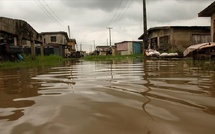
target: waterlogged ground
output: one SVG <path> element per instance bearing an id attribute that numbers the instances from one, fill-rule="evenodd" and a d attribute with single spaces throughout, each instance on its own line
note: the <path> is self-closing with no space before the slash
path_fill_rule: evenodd
<path id="1" fill-rule="evenodd" d="M 196 65 L 190 61 L 174 60 L 149 60 L 145 61 L 137 60 L 127 60 L 120 62 L 68 62 L 62 67 L 45 68 L 17 69 L 4 71 L 0 71 L 0 133 L 3 134 L 215 134 L 215 74 L 210 67 L 210 63 L 206 63 L 202 66 Z"/>

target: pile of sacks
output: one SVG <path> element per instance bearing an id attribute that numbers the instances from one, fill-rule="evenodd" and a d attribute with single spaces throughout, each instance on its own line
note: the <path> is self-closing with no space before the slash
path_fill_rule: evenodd
<path id="1" fill-rule="evenodd" d="M 180 55 L 177 53 L 163 53 L 159 55 L 161 56 L 159 57 L 176 57 Z"/>
<path id="2" fill-rule="evenodd" d="M 157 51 L 152 49 L 147 49 L 145 52 L 146 56 L 151 57 L 159 57 L 160 56 L 160 52 Z"/>
<path id="3" fill-rule="evenodd" d="M 152 49 L 147 49 L 145 52 L 146 56 L 151 57 L 176 57 L 180 55 L 177 53 L 163 53 L 159 54 L 161 53 L 157 51 Z"/>

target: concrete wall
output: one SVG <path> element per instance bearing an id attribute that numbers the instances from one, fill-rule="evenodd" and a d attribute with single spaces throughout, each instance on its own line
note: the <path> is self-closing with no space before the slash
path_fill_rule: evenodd
<path id="1" fill-rule="evenodd" d="M 3 38 L 6 38 L 8 34 L 12 36 L 18 40 L 13 42 L 17 42 L 13 44 L 21 45 L 22 40 L 28 40 L 33 42 L 33 40 L 37 42 L 42 42 L 41 37 L 30 25 L 26 22 L 22 20 L 12 19 L 8 18 L 0 17 L 0 33 L 2 33 Z"/>
<path id="2" fill-rule="evenodd" d="M 9 19 L 5 18 L 1 17 L 3 18 L 0 18 L 0 31 L 6 31 L 10 33 L 15 33 L 16 28 L 15 27 L 16 25 L 14 20 L 13 19 Z"/>
<path id="3" fill-rule="evenodd" d="M 210 42 L 210 37 L 208 40 L 208 36 L 210 36 L 210 30 L 204 28 L 200 29 L 202 28 L 174 28 L 173 31 L 174 35 L 173 33 L 173 39 L 171 43 L 172 45 L 172 49 L 178 49 L 183 51 L 184 50 L 188 47 L 192 45 L 194 45 L 193 37 L 194 35 L 205 36 L 205 39 L 201 39 L 203 40 L 198 43 L 203 43 Z"/>
<path id="4" fill-rule="evenodd" d="M 43 37 L 42 37 L 44 41 L 45 44 L 53 43 L 60 44 L 67 44 L 67 42 L 66 37 L 62 34 L 45 34 L 47 35 L 43 35 Z M 56 42 L 51 42 L 51 36 L 56 36 Z"/>
<path id="5" fill-rule="evenodd" d="M 149 29 L 149 40 L 152 47 L 156 42 L 159 50 L 160 48 L 161 38 L 164 37 L 168 37 L 168 40 L 166 44 L 169 51 L 170 50 L 178 50 L 183 51 L 188 47 L 191 45 L 193 45 L 193 39 L 195 39 L 193 36 L 197 37 L 198 35 L 202 37 L 200 38 L 206 38 L 201 40 L 203 41 L 210 42 L 210 38 L 207 37 L 210 36 L 210 30 L 209 28 L 201 27 L 160 27 L 162 28 L 157 28 L 150 31 Z M 201 43 L 203 43 L 202 41 Z M 157 49 L 156 47 L 155 49 Z"/>
<path id="6" fill-rule="evenodd" d="M 173 29 L 173 33 L 172 37 L 173 37 L 170 43 L 171 45 L 171 49 L 175 49 L 179 48 L 180 49 L 184 49 L 191 45 L 192 43 L 191 44 L 192 40 L 191 41 L 192 37 L 192 34 L 193 30 L 185 29 L 180 29 L 176 28 L 178 29 Z"/>
<path id="7" fill-rule="evenodd" d="M 169 36 L 171 35 L 171 29 L 157 29 L 159 30 L 155 30 L 149 33 L 149 41 L 152 47 L 153 44 L 152 39 L 155 40 L 156 38 L 157 41 L 156 42 L 158 47 L 160 47 L 160 37 Z"/>

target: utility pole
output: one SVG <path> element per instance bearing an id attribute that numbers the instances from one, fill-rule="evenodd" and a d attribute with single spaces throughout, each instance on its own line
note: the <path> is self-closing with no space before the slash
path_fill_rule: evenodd
<path id="1" fill-rule="evenodd" d="M 108 37 L 107 40 L 107 47 L 108 45 L 109 41 L 108 43 Z"/>
<path id="2" fill-rule="evenodd" d="M 82 51 L 82 44 L 80 44 L 80 51 Z"/>
<path id="3" fill-rule="evenodd" d="M 95 43 L 95 39 L 94 42 L 94 52 L 96 50 Z"/>
<path id="4" fill-rule="evenodd" d="M 146 4 L 146 0 L 143 0 L 143 20 L 144 18 L 143 25 L 144 27 L 143 32 L 144 30 L 143 39 L 143 52 L 145 55 L 145 46 L 148 46 L 148 39 L 147 24 L 147 19 Z"/>
<path id="5" fill-rule="evenodd" d="M 112 27 L 107 27 L 108 30 L 109 28 L 109 34 L 110 44 L 110 48 L 111 46 L 111 31 Z"/>
<path id="6" fill-rule="evenodd" d="M 68 26 L 68 31 L 70 40 L 71 39 L 70 28 L 69 24 Z"/>

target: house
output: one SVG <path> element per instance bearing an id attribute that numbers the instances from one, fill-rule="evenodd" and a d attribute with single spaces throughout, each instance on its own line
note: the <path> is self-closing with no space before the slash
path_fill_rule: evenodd
<path id="1" fill-rule="evenodd" d="M 211 17 L 211 42 L 215 42 L 215 0 L 214 2 L 198 14 L 199 17 Z"/>
<path id="2" fill-rule="evenodd" d="M 4 17 L 0 17 L 0 44 L 5 43 L 9 45 L 9 47 L 17 48 L 17 46 L 21 48 L 23 48 L 25 44 L 29 44 L 29 53 L 31 54 L 32 58 L 35 58 L 35 44 L 39 44 L 40 48 L 40 54 L 43 55 L 43 46 L 42 39 L 39 33 L 29 24 L 26 21 L 17 19 L 13 19 Z"/>
<path id="3" fill-rule="evenodd" d="M 125 41 L 121 42 L 115 43 L 117 53 L 121 55 L 128 55 L 137 54 L 141 54 L 142 52 L 142 42 L 134 41 Z"/>
<path id="4" fill-rule="evenodd" d="M 192 45 L 206 42 L 210 42 L 210 27 L 206 26 L 166 26 L 164 27 L 157 27 L 151 28 L 148 30 L 149 46 L 151 49 L 162 50 L 176 50 L 182 52 L 189 46 Z M 142 35 L 137 39 L 143 39 L 143 35 Z"/>
<path id="5" fill-rule="evenodd" d="M 109 46 L 96 46 L 96 50 L 99 56 L 100 55 L 111 55 L 112 54 L 111 47 Z"/>
<path id="6" fill-rule="evenodd" d="M 116 48 L 116 46 L 111 46 L 112 55 L 114 56 L 118 54 Z"/>
<path id="7" fill-rule="evenodd" d="M 64 57 L 66 57 L 66 56 L 68 52 L 68 46 L 69 38 L 67 33 L 62 31 L 58 32 L 43 32 L 41 33 L 42 39 L 44 43 L 44 47 L 53 47 L 54 51 L 54 54 Z"/>
<path id="8" fill-rule="evenodd" d="M 76 46 L 77 44 L 76 39 L 69 39 L 68 43 L 68 47 L 69 51 L 76 51 Z"/>
<path id="9" fill-rule="evenodd" d="M 36 43 L 42 43 L 41 37 L 39 33 L 31 26 L 25 21 L 21 20 L 8 18 L 4 17 L 0 17 L 0 43 L 9 43 L 11 45 L 18 46 L 22 46 L 23 42 L 28 41 L 32 42 L 31 43 L 35 42 Z"/>
<path id="10" fill-rule="evenodd" d="M 210 34 L 211 36 L 211 40 L 206 43 L 199 44 L 193 45 L 187 48 L 184 52 L 184 56 L 186 56 L 192 54 L 194 60 L 210 59 L 215 60 L 215 29 L 215 2 L 214 2 L 198 14 L 199 17 L 211 17 L 211 30 Z"/>

